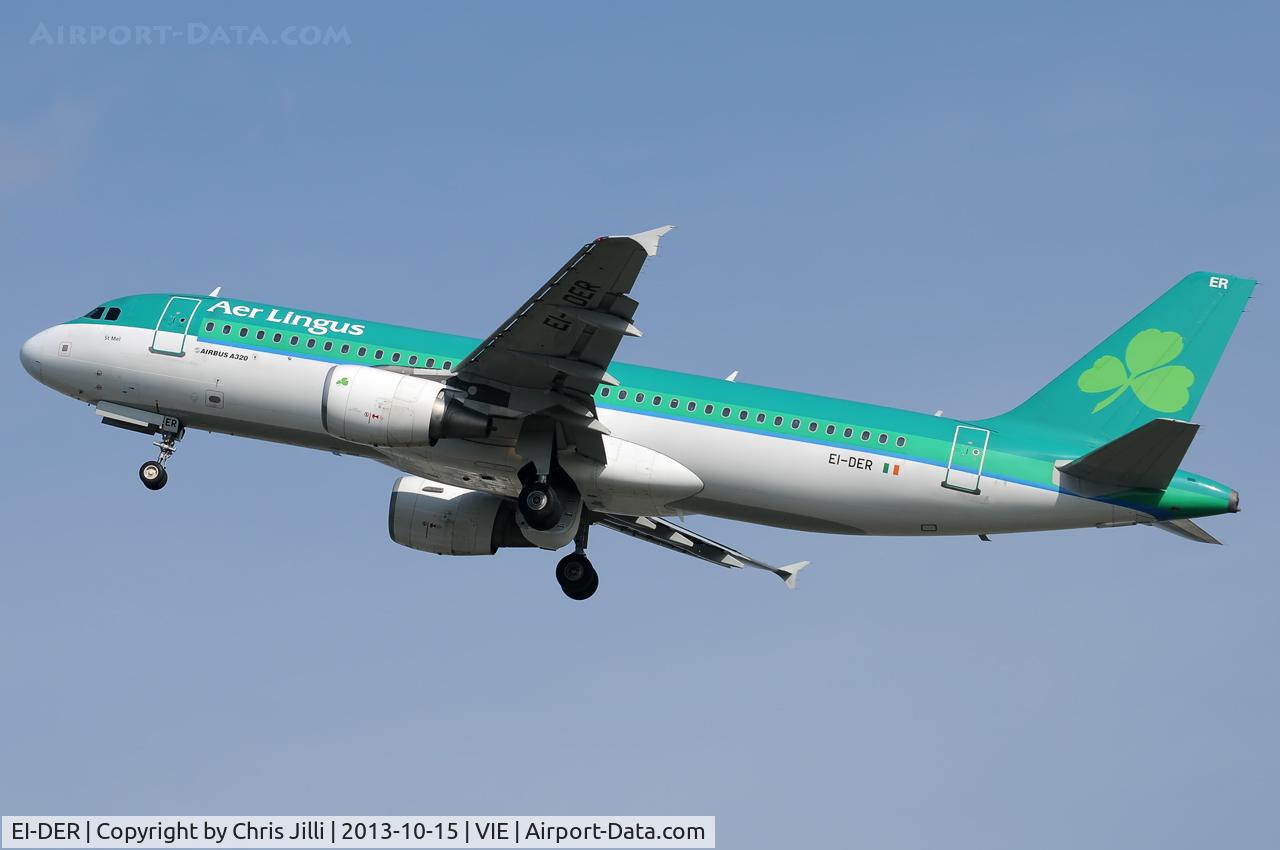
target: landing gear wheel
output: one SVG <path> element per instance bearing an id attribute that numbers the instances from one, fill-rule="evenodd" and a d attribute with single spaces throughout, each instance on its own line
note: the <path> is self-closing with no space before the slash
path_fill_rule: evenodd
<path id="1" fill-rule="evenodd" d="M 561 502 L 554 489 L 546 481 L 532 481 L 523 488 L 518 498 L 518 509 L 529 526 L 538 531 L 545 531 L 554 528 L 563 516 L 563 508 Z"/>
<path id="2" fill-rule="evenodd" d="M 599 585 L 598 575 L 591 563 L 584 554 L 575 553 L 567 556 L 558 563 L 556 570 L 556 577 L 563 591 L 569 598 L 580 601 L 590 598 L 596 591 Z"/>
<path id="3" fill-rule="evenodd" d="M 163 466 L 157 461 L 150 461 L 143 463 L 139 470 L 139 476 L 144 486 L 153 491 L 162 489 L 167 482 L 167 472 Z"/>

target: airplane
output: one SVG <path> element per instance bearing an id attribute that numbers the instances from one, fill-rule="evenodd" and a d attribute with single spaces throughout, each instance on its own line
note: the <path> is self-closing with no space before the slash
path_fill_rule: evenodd
<path id="1" fill-rule="evenodd" d="M 600 578 L 586 554 L 589 530 L 597 525 L 728 568 L 751 567 L 772 572 L 792 587 L 806 561 L 774 566 L 688 529 L 686 516 L 705 515 L 796 530 L 851 535 L 990 535 L 1041 530 L 1148 525 L 1206 544 L 1219 542 L 1193 520 L 1240 510 L 1237 491 L 1179 467 L 1199 427 L 1190 420 L 1257 281 L 1204 271 L 1190 274 L 1016 408 L 988 419 L 957 419 L 747 384 L 613 361 L 622 339 L 639 336 L 632 287 L 670 225 L 629 236 L 601 237 L 585 245 L 487 338 L 481 340 L 221 296 L 164 293 L 119 297 L 32 336 L 21 347 L 20 362 L 37 381 L 90 406 L 104 424 L 153 435 L 159 454 L 138 470 L 147 489 L 162 489 L 178 442 L 191 429 L 242 436 L 373 459 L 404 473 L 392 487 L 387 524 L 393 542 L 437 555 L 490 555 L 505 547 L 574 548 L 557 563 L 556 578 L 566 596 L 581 601 L 595 594 Z"/>

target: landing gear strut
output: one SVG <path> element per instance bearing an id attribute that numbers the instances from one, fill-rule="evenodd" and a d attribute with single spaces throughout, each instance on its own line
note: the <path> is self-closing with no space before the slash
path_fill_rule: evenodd
<path id="1" fill-rule="evenodd" d="M 159 440 L 153 444 L 159 449 L 158 460 L 145 462 L 139 469 L 139 477 L 145 487 L 154 491 L 159 490 L 164 487 L 168 479 L 166 465 L 168 461 L 176 451 L 176 445 L 182 436 L 182 428 L 174 432 L 162 432 Z"/>
<path id="2" fill-rule="evenodd" d="M 580 601 L 590 598 L 597 591 L 599 584 L 598 574 L 585 554 L 589 524 L 584 518 L 578 535 L 575 539 L 575 552 L 561 559 L 556 568 L 556 577 L 563 591 L 569 598 Z"/>

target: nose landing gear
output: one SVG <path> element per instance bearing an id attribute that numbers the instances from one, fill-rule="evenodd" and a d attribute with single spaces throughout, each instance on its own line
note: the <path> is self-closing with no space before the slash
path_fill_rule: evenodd
<path id="1" fill-rule="evenodd" d="M 566 596 L 577 601 L 587 600 L 595 593 L 599 585 L 598 574 L 585 554 L 589 525 L 585 517 L 575 540 L 575 551 L 560 560 L 555 570 L 556 578 Z"/>
<path id="2" fill-rule="evenodd" d="M 177 431 L 169 432 L 162 432 L 160 439 L 153 444 L 159 449 L 159 456 L 157 460 L 144 462 L 139 470 L 139 477 L 145 487 L 150 490 L 157 491 L 164 487 L 168 479 L 166 465 L 168 461 L 176 451 L 176 445 L 183 435 L 180 427 Z"/>

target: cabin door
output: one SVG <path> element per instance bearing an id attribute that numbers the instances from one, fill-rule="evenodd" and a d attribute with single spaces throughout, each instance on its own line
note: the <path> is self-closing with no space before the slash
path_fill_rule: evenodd
<path id="1" fill-rule="evenodd" d="M 990 430 L 960 424 L 956 429 L 946 475 L 941 486 L 977 495 L 980 491 L 979 485 L 990 435 Z"/>
<path id="2" fill-rule="evenodd" d="M 185 343 L 201 301 L 195 298 L 174 296 L 169 301 L 156 327 L 150 351 L 156 353 L 183 357 Z"/>

